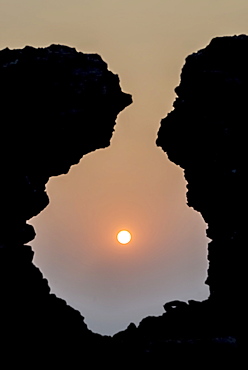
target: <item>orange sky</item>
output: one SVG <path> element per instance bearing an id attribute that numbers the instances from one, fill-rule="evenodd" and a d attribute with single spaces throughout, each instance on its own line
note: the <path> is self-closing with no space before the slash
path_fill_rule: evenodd
<path id="1" fill-rule="evenodd" d="M 123 90 L 133 95 L 133 104 L 119 115 L 114 135 L 109 148 L 89 154 L 83 158 L 78 166 L 74 166 L 68 175 L 51 179 L 47 188 L 51 203 L 41 214 L 30 221 L 35 227 L 38 236 L 31 244 L 35 252 L 35 262 L 49 281 L 52 291 L 79 310 L 92 330 L 105 334 L 112 334 L 125 328 L 132 321 L 137 324 L 145 316 L 162 314 L 164 302 L 174 299 L 205 299 L 208 295 L 208 290 L 204 283 L 207 267 L 207 239 L 205 235 L 206 226 L 200 215 L 186 205 L 186 186 L 181 169 L 168 161 L 167 156 L 154 144 L 161 119 L 171 110 L 175 96 L 174 89 L 179 83 L 181 70 L 186 55 L 205 47 L 214 36 L 248 33 L 248 4 L 247 0 L 71 0 L 0 0 L 0 48 L 20 48 L 26 45 L 47 46 L 55 42 L 75 47 L 79 51 L 100 54 L 111 70 L 119 75 Z M 126 246 L 120 246 L 116 240 L 116 232 L 122 228 L 128 228 L 133 234 L 132 242 Z"/>

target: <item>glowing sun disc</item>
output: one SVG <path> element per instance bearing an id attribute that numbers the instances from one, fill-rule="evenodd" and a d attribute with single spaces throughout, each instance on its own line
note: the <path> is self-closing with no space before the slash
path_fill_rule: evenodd
<path id="1" fill-rule="evenodd" d="M 129 231 L 125 230 L 121 230 L 117 235 L 117 240 L 122 244 L 126 244 L 130 242 L 131 238 L 131 233 Z"/>

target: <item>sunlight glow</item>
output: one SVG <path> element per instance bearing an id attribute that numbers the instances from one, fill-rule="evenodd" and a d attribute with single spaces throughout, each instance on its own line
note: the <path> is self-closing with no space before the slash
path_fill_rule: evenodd
<path id="1" fill-rule="evenodd" d="M 122 231 L 118 232 L 117 236 L 117 240 L 122 244 L 126 244 L 130 242 L 131 240 L 131 233 L 129 231 L 125 230 L 120 230 Z"/>

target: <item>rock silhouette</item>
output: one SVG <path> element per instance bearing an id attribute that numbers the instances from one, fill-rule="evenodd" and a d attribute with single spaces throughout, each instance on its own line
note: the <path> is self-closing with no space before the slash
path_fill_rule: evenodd
<path id="1" fill-rule="evenodd" d="M 37 267 L 32 264 L 33 252 L 26 243 L 35 238 L 34 228 L 26 222 L 45 208 L 49 202 L 45 189 L 49 177 L 67 173 L 72 165 L 76 164 L 87 153 L 109 145 L 118 113 L 132 102 L 131 96 L 121 91 L 118 76 L 109 71 L 105 62 L 97 54 L 83 54 L 70 47 L 58 45 L 52 45 L 46 48 L 26 47 L 20 50 L 3 49 L 0 53 L 1 110 L 0 144 L 1 178 L 0 190 L 1 202 L 0 257 L 1 304 L 0 308 L 1 326 L 1 348 L 3 354 L 8 354 L 8 366 L 14 361 L 29 362 L 31 355 L 39 361 L 59 361 L 63 364 L 67 359 L 71 366 L 73 358 L 88 354 L 90 349 L 96 346 L 99 336 L 88 329 L 80 313 L 67 305 L 65 301 L 50 293 L 48 282 Z M 102 337 L 101 348 L 104 342 Z"/>
<path id="2" fill-rule="evenodd" d="M 242 294 L 243 269 L 241 268 L 242 252 L 245 239 L 244 232 L 244 215 L 242 207 L 244 197 L 245 161 L 245 137 L 243 133 L 247 112 L 246 106 L 248 99 L 247 87 L 248 83 L 248 36 L 242 36 L 216 38 L 204 49 L 188 57 L 182 71 L 180 84 L 175 90 L 178 96 L 174 104 L 174 110 L 163 120 L 158 134 L 157 145 L 161 146 L 168 155 L 169 159 L 183 168 L 188 190 L 187 195 L 188 205 L 201 213 L 208 226 L 207 234 L 212 240 L 209 245 L 208 255 L 209 263 L 208 277 L 206 282 L 210 288 L 210 299 L 219 302 L 236 302 Z"/>
<path id="3" fill-rule="evenodd" d="M 91 332 L 87 327 L 80 313 L 67 305 L 65 301 L 51 294 L 48 283 L 39 270 L 32 262 L 33 252 L 27 243 L 35 237 L 35 231 L 26 222 L 45 208 L 49 201 L 44 188 L 50 177 L 68 172 L 71 165 L 76 164 L 86 153 L 109 145 L 117 114 L 131 103 L 131 97 L 121 91 L 118 78 L 107 70 L 107 66 L 98 55 L 86 55 L 66 46 L 56 45 L 41 49 L 27 47 L 21 50 L 1 50 L 0 56 L 1 98 L 1 139 L 0 154 L 2 179 L 1 184 L 1 219 L 0 242 L 1 306 L 0 310 L 2 358 L 7 356 L 8 366 L 18 363 L 28 365 L 38 364 L 62 366 L 66 364 L 73 369 L 90 360 L 92 368 L 97 364 L 113 364 L 117 368 L 126 361 L 132 368 L 135 361 L 157 368 L 165 364 L 198 366 L 215 363 L 230 364 L 233 359 L 237 367 L 242 339 L 241 331 L 244 320 L 242 300 L 245 291 L 243 266 L 244 256 L 244 186 L 245 132 L 248 72 L 248 36 L 214 38 L 206 48 L 188 57 L 182 71 L 180 85 L 176 88 L 177 98 L 174 104 L 174 110 L 163 119 L 158 134 L 157 144 L 167 153 L 169 159 L 184 169 L 188 190 L 187 197 L 188 205 L 201 213 L 208 225 L 209 247 L 209 266 L 207 283 L 210 288 L 210 297 L 206 301 L 168 302 L 164 305 L 165 313 L 159 317 L 147 317 L 136 327 L 133 323 L 124 331 L 110 337 L 102 336 Z"/>
<path id="4" fill-rule="evenodd" d="M 245 168 L 245 137 L 244 133 L 247 114 L 248 87 L 248 37 L 244 35 L 229 37 L 218 37 L 212 40 L 206 48 L 187 57 L 186 62 L 182 70 L 180 84 L 175 90 L 177 97 L 174 103 L 174 110 L 162 121 L 158 134 L 157 143 L 167 154 L 169 159 L 184 169 L 184 174 L 187 181 L 187 201 L 189 206 L 200 212 L 208 225 L 207 234 L 211 241 L 208 248 L 209 269 L 206 282 L 210 289 L 210 296 L 207 302 L 201 305 L 206 307 L 206 315 L 211 314 L 210 325 L 213 337 L 217 335 L 222 338 L 229 336 L 240 340 L 245 312 L 240 304 L 245 291 L 244 262 L 245 229 L 243 204 L 244 200 Z"/>

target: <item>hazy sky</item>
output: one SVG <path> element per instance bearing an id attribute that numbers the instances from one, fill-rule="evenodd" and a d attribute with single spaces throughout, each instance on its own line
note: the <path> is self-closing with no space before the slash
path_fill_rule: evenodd
<path id="1" fill-rule="evenodd" d="M 41 214 L 30 221 L 35 227 L 37 234 L 36 239 L 30 243 L 35 251 L 35 262 L 49 282 L 53 292 L 81 312 L 91 330 L 105 334 L 111 334 L 126 328 L 131 321 L 138 324 L 144 316 L 162 314 L 164 303 L 174 299 L 205 299 L 208 295 L 208 288 L 204 283 L 207 272 L 207 239 L 205 235 L 206 226 L 200 214 L 186 206 L 186 186 L 181 169 L 170 162 L 160 148 L 156 147 L 155 142 L 160 121 L 171 109 L 175 97 L 174 89 L 179 83 L 181 70 L 186 56 L 204 47 L 216 36 L 248 33 L 248 0 L 37 0 L 0 0 L 0 48 L 21 48 L 28 45 L 41 47 L 59 43 L 75 47 L 78 51 L 100 54 L 108 64 L 109 69 L 120 76 L 122 90 L 133 95 L 133 104 L 119 115 L 114 135 L 110 147 L 87 155 L 68 174 L 50 180 L 47 189 L 51 203 Z M 133 234 L 132 243 L 121 247 L 116 240 L 116 231 L 127 227 Z"/>

